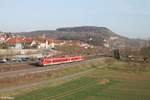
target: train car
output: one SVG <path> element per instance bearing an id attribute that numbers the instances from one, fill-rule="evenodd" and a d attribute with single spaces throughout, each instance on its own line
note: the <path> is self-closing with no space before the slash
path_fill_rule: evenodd
<path id="1" fill-rule="evenodd" d="M 42 66 L 52 65 L 65 63 L 69 63 L 73 62 L 82 61 L 86 59 L 82 56 L 75 56 L 73 57 L 66 57 L 52 58 L 44 58 L 40 60 L 39 65 Z"/>

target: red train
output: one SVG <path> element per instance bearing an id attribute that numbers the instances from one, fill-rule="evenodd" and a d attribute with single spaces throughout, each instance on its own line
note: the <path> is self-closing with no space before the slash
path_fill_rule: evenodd
<path id="1" fill-rule="evenodd" d="M 66 57 L 52 58 L 43 58 L 39 63 L 40 66 L 52 65 L 56 64 L 69 63 L 73 62 L 82 61 L 86 59 L 82 56 L 75 56 L 73 57 Z"/>

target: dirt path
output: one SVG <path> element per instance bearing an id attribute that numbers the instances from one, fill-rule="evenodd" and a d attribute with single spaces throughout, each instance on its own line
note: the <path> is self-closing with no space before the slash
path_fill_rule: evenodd
<path id="1" fill-rule="evenodd" d="M 42 81 L 34 83 L 28 84 L 20 85 L 16 87 L 12 87 L 1 89 L 0 88 L 0 93 L 9 92 L 13 92 L 20 89 L 28 89 L 29 87 L 29 89 L 34 86 L 34 87 L 42 84 L 43 85 L 54 83 L 58 81 L 64 80 L 68 79 L 66 80 L 72 80 L 73 78 L 77 78 L 78 76 L 82 76 L 86 74 L 95 70 L 94 68 L 90 69 L 89 69 L 85 71 L 79 72 L 74 74 L 68 75 L 54 79 Z"/>

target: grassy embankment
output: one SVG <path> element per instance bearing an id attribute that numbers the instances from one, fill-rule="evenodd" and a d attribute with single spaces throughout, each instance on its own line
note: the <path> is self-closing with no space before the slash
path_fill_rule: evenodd
<path id="1" fill-rule="evenodd" d="M 98 68 L 98 66 L 95 66 L 97 70 L 85 76 L 69 82 L 67 82 L 58 86 L 51 87 L 51 86 L 44 87 L 25 94 L 22 94 L 15 97 L 16 100 L 66 100 L 149 100 L 150 98 L 150 72 L 149 67 L 146 63 L 146 65 L 142 64 L 130 64 L 119 62 L 112 63 L 111 61 L 107 61 L 106 67 L 102 68 Z"/>
<path id="2" fill-rule="evenodd" d="M 61 83 L 65 82 L 71 79 L 78 78 L 76 77 L 81 77 L 82 75 L 78 74 L 80 75 L 75 75 L 75 77 L 71 77 L 67 79 L 59 81 L 55 81 L 51 82 L 53 80 L 57 80 L 57 78 L 60 78 L 83 72 L 83 76 L 85 71 L 86 73 L 86 71 L 95 69 L 94 67 L 97 65 L 103 64 L 104 63 L 103 59 L 99 58 L 98 59 L 94 59 L 89 61 L 82 62 L 69 64 L 66 64 L 62 66 L 61 65 L 60 69 L 47 71 L 45 72 L 36 73 L 32 74 L 28 74 L 26 75 L 13 77 L 1 78 L 0 80 L 0 95 L 2 95 L 7 94 L 2 92 L 1 91 L 8 88 L 8 90 L 10 90 L 9 88 L 13 88 L 17 87 L 18 88 L 20 86 L 25 85 L 27 87 L 28 85 L 28 88 L 22 89 L 21 90 L 21 91 L 26 92 L 26 90 L 32 91 L 33 88 L 37 89 L 37 88 L 45 86 L 45 84 L 43 86 L 43 83 L 47 83 L 55 85 L 57 85 L 56 83 L 60 84 Z M 20 94 L 20 89 L 18 93 L 18 90 L 17 92 L 13 92 L 13 94 L 18 94 L 19 92 Z M 36 84 L 32 89 L 32 86 L 31 85 L 35 83 Z M 65 68 L 61 68 L 62 67 L 65 66 L 69 66 Z M 54 66 L 46 66 L 50 68 Z M 11 94 L 12 90 L 10 93 Z M 9 95 L 9 92 L 8 93 Z"/>

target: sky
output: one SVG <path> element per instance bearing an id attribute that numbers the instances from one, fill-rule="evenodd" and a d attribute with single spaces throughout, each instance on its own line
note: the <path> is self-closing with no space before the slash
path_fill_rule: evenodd
<path id="1" fill-rule="evenodd" d="M 85 26 L 91 26 L 106 27 L 110 29 L 118 34 L 129 37 L 134 38 L 145 38 L 150 37 L 150 0 L 0 0 L 0 31 L 9 32 L 25 32 L 37 30 L 50 30 L 55 29 L 59 27 Z"/>

